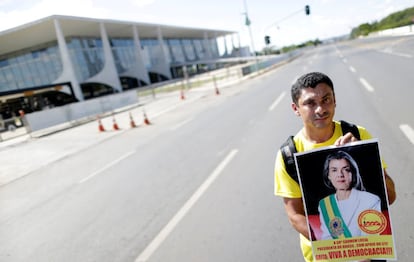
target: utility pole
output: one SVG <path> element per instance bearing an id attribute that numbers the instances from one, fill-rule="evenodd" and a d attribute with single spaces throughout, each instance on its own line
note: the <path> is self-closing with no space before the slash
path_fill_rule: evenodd
<path id="1" fill-rule="evenodd" d="M 258 71 L 258 62 L 255 49 L 253 37 L 250 25 L 251 25 L 251 22 L 248 15 L 248 10 L 246 0 L 243 0 L 244 4 L 244 6 L 245 12 L 243 13 L 245 16 L 245 24 L 248 28 L 251 44 L 252 50 L 254 55 L 255 61 L 256 70 L 254 71 Z"/>

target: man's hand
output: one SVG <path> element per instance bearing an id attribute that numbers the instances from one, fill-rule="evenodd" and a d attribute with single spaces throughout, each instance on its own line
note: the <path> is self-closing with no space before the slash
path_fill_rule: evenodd
<path id="1" fill-rule="evenodd" d="M 340 137 L 335 141 L 334 145 L 337 146 L 341 146 L 346 144 L 352 142 L 358 141 L 358 139 L 354 137 L 352 133 L 350 132 L 349 132 L 344 135 Z"/>
<path id="2" fill-rule="evenodd" d="M 390 205 L 396 200 L 396 195 L 394 182 L 393 181 L 384 168 L 385 181 L 386 183 L 386 188 L 388 197 L 388 201 Z"/>

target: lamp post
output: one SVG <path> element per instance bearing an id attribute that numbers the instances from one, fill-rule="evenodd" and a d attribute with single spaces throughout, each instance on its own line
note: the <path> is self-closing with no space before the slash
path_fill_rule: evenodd
<path id="1" fill-rule="evenodd" d="M 258 71 L 258 63 L 255 49 L 253 37 L 250 25 L 251 25 L 251 22 L 248 15 L 248 10 L 246 0 L 243 0 L 245 12 L 243 13 L 245 16 L 245 25 L 248 27 L 249 35 L 251 43 L 252 50 L 254 55 L 255 63 L 256 70 L 254 71 Z"/>

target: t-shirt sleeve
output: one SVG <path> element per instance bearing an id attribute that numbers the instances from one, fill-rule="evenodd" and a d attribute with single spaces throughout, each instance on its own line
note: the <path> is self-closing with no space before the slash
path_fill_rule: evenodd
<path id="1" fill-rule="evenodd" d="M 292 198 L 301 198 L 302 196 L 299 184 L 294 180 L 290 176 L 287 172 L 285 166 L 281 152 L 279 150 L 276 157 L 274 175 L 274 191 L 275 195 L 283 197 Z"/>
<path id="2" fill-rule="evenodd" d="M 361 140 L 365 140 L 372 139 L 372 136 L 364 127 L 358 126 L 358 129 L 360 134 Z"/>

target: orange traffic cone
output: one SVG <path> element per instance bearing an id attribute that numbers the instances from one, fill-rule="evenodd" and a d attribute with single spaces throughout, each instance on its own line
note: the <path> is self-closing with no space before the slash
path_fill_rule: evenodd
<path id="1" fill-rule="evenodd" d="M 143 110 L 144 123 L 147 125 L 150 125 L 151 123 L 148 118 L 146 114 L 145 110 Z"/>
<path id="2" fill-rule="evenodd" d="M 220 95 L 220 92 L 218 88 L 216 87 L 215 86 L 215 91 L 216 95 Z"/>
<path id="3" fill-rule="evenodd" d="M 215 93 L 216 95 L 220 95 L 220 92 L 217 85 L 216 79 L 213 75 L 213 80 L 215 88 Z"/>
<path id="4" fill-rule="evenodd" d="M 119 127 L 114 116 L 113 117 L 113 129 L 115 130 L 119 130 Z"/>
<path id="5" fill-rule="evenodd" d="M 105 132 L 105 129 L 99 116 L 97 116 L 98 124 L 98 128 L 100 132 Z"/>
<path id="6" fill-rule="evenodd" d="M 130 124 L 131 128 L 135 128 L 136 126 L 136 125 L 132 116 L 131 112 L 129 112 L 130 122 Z"/>

